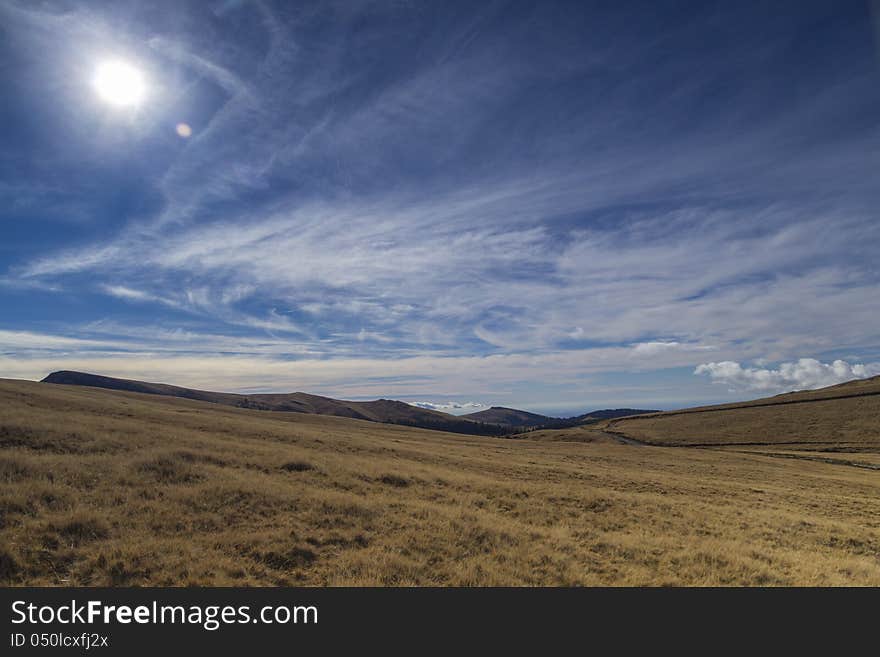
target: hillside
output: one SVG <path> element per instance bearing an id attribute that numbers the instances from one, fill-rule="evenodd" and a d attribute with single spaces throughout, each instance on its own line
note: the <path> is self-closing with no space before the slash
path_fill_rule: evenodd
<path id="1" fill-rule="evenodd" d="M 880 451 L 880 376 L 810 391 L 801 391 L 739 403 L 695 408 L 609 421 L 604 428 L 608 431 L 647 443 L 667 445 L 723 445 L 736 446 L 779 445 L 804 446 L 811 450 L 844 451 Z"/>
<path id="2" fill-rule="evenodd" d="M 514 427 L 532 427 L 546 425 L 559 419 L 542 415 L 505 407 L 492 407 L 488 409 L 460 416 L 469 420 L 493 424 L 504 425 Z"/>
<path id="3" fill-rule="evenodd" d="M 511 408 L 499 407 L 493 407 L 489 409 L 461 416 L 470 420 L 522 429 L 551 428 L 565 428 L 612 418 L 649 413 L 656 413 L 656 410 L 633 409 L 606 409 L 593 411 L 578 416 L 566 418 L 551 417 Z"/>
<path id="4" fill-rule="evenodd" d="M 715 450 L 542 442 L 475 437 L 313 414 L 257 411 L 173 397 L 0 379 L 0 584 L 11 585 L 828 585 L 880 585 L 879 545 L 874 519 L 880 516 L 876 473 L 852 467 Z"/>
<path id="5" fill-rule="evenodd" d="M 615 418 L 655 413 L 660 412 L 655 409 L 643 409 L 624 408 L 620 409 L 606 409 L 594 411 L 570 419 L 575 423 L 579 424 L 583 423 Z"/>
<path id="6" fill-rule="evenodd" d="M 437 411 L 416 407 L 403 402 L 383 399 L 364 402 L 339 400 L 300 392 L 281 394 L 252 394 L 248 395 L 197 390 L 159 383 L 153 383 L 122 379 L 72 371 L 58 371 L 47 376 L 42 383 L 80 386 L 175 397 L 257 410 L 293 412 L 345 417 L 383 423 L 396 424 L 477 435 L 500 435 L 508 430 L 503 427 L 473 421 Z"/>

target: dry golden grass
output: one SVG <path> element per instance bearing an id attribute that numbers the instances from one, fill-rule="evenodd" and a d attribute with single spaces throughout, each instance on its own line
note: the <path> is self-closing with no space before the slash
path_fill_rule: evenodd
<path id="1" fill-rule="evenodd" d="M 471 437 L 330 417 L 242 410 L 183 400 L 35 383 L 0 381 L 0 580 L 3 584 L 70 585 L 501 585 L 794 585 L 880 585 L 880 477 L 877 472 L 843 465 L 735 452 Z"/>
<path id="2" fill-rule="evenodd" d="M 801 403 L 786 403 L 769 406 L 743 406 L 735 409 L 728 405 L 709 412 L 678 412 L 608 421 L 602 428 L 653 444 L 676 445 L 749 445 L 800 446 L 805 449 L 816 450 L 880 453 L 880 395 L 822 399 L 823 390 L 782 396 L 768 400 L 806 399 Z M 874 380 L 860 381 L 825 389 L 824 396 L 851 391 L 860 392 L 880 387 Z"/>

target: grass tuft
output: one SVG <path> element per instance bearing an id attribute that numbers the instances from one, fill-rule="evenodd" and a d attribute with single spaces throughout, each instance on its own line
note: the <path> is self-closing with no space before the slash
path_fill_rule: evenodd
<path id="1" fill-rule="evenodd" d="M 312 464 L 305 461 L 290 461 L 280 466 L 281 469 L 288 472 L 303 472 L 308 471 L 316 469 Z"/>
<path id="2" fill-rule="evenodd" d="M 378 481 L 387 485 L 398 488 L 404 488 L 410 486 L 410 481 L 404 477 L 393 474 L 386 474 L 379 477 Z"/>
<path id="3" fill-rule="evenodd" d="M 153 458 L 142 462 L 137 465 L 136 470 L 140 473 L 148 475 L 158 483 L 165 484 L 187 484 L 199 481 L 202 477 L 187 463 L 173 456 L 168 455 Z"/>

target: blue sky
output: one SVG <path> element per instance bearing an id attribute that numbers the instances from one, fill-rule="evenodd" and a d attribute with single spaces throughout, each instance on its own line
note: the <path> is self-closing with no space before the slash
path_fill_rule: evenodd
<path id="1" fill-rule="evenodd" d="M 621 405 L 665 408 L 767 394 L 880 373 L 880 203 L 880 59 L 869 5 L 863 2 L 314 2 L 0 2 L 0 344 L 0 376 L 34 379 L 57 369 L 76 369 L 212 389 L 243 391 L 304 391 L 352 399 L 391 397 L 460 411 L 496 404 L 561 415 Z M 125 61 L 145 79 L 145 96 L 134 106 L 111 107 L 94 93 L 94 72 L 106 61 Z M 181 122 L 192 127 L 189 138 L 175 132 Z"/>

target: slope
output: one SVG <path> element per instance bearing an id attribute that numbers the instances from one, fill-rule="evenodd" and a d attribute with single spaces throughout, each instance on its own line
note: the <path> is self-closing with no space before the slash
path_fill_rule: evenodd
<path id="1" fill-rule="evenodd" d="M 531 427 L 542 426 L 559 420 L 555 418 L 520 410 L 504 407 L 496 407 L 494 406 L 488 409 L 460 416 L 469 420 L 494 424 L 505 425 L 513 427 Z"/>
<path id="2" fill-rule="evenodd" d="M 312 414 L 257 411 L 166 396 L 0 379 L 0 585 L 184 586 L 191 585 L 880 585 L 876 520 L 880 513 L 876 473 L 826 464 L 708 450 L 555 443 L 475 437 Z"/>
<path id="3" fill-rule="evenodd" d="M 880 376 L 815 390 L 794 392 L 740 403 L 704 407 L 612 420 L 604 425 L 604 430 L 646 443 L 662 445 L 705 446 L 729 445 L 734 446 L 789 445 L 829 451 L 880 451 Z"/>
<path id="4" fill-rule="evenodd" d="M 80 386 L 175 397 L 256 410 L 293 412 L 346 417 L 384 423 L 396 424 L 478 435 L 498 435 L 507 432 L 505 428 L 459 418 L 442 412 L 416 407 L 403 402 L 383 399 L 374 401 L 362 402 L 339 400 L 300 392 L 281 394 L 254 394 L 248 395 L 198 390 L 164 384 L 122 379 L 72 371 L 58 371 L 47 376 L 42 383 Z"/>

